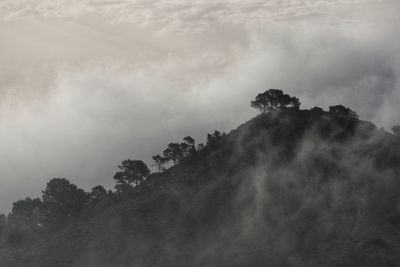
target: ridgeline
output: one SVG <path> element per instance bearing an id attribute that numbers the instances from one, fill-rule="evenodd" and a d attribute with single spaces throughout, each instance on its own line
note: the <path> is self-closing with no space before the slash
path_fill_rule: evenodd
<path id="1" fill-rule="evenodd" d="M 0 219 L 0 266 L 76 267 L 141 266 L 280 266 L 341 266 L 345 267 L 400 266 L 400 136 L 376 128 L 372 123 L 360 120 L 354 112 L 342 106 L 332 106 L 328 112 L 317 107 L 310 110 L 299 110 L 299 99 L 283 97 L 281 102 L 271 102 L 271 94 L 265 96 L 268 101 L 261 105 L 263 95 L 252 102 L 252 106 L 260 109 L 261 114 L 227 134 L 216 132 L 209 135 L 205 145 L 195 146 L 194 140 L 186 138 L 182 144 L 169 145 L 164 154 L 153 157 L 158 167 L 158 172 L 152 173 L 138 161 L 130 160 L 124 161 L 115 177 L 117 183 L 115 191 L 107 191 L 99 185 L 90 192 L 85 192 L 61 178 L 52 179 L 45 188 L 42 199 L 27 199 L 14 203 L 12 212 Z"/>

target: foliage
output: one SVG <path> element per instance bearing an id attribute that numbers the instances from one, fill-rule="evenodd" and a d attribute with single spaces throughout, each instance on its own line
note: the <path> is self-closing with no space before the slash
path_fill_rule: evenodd
<path id="1" fill-rule="evenodd" d="M 150 173 L 150 171 L 147 166 L 143 161 L 139 160 L 131 160 L 129 159 L 124 161 L 117 167 L 121 170 L 114 175 L 114 179 L 116 182 L 115 188 L 119 194 L 127 193 L 134 187 L 139 185 L 147 178 Z"/>
<path id="2" fill-rule="evenodd" d="M 28 197 L 22 200 L 20 200 L 14 203 L 12 209 L 11 214 L 8 218 L 17 224 L 24 225 L 21 227 L 28 228 L 35 227 L 41 225 L 43 222 L 43 205 L 42 201 L 38 198 L 32 199 Z"/>
<path id="3" fill-rule="evenodd" d="M 67 222 L 69 218 L 75 217 L 81 211 L 88 199 L 88 195 L 81 189 L 77 188 L 77 186 L 71 183 L 67 179 L 63 178 L 53 178 L 47 183 L 46 187 L 42 192 L 42 197 L 43 205 L 46 211 L 46 223 L 54 224 L 58 224 L 62 222 Z"/>
<path id="4" fill-rule="evenodd" d="M 159 167 L 159 170 L 163 170 L 160 167 L 160 163 L 162 168 L 162 166 L 168 161 L 172 161 L 173 165 L 177 165 L 185 159 L 189 158 L 196 154 L 197 151 L 195 141 L 192 137 L 188 136 L 187 136 L 183 138 L 184 142 L 178 143 L 170 143 L 167 148 L 163 151 L 163 159 L 160 155 L 153 156 L 153 159 Z"/>
<path id="5" fill-rule="evenodd" d="M 342 105 L 336 105 L 334 106 L 330 106 L 329 108 L 329 112 L 333 114 L 341 116 L 354 118 L 358 118 L 358 114 L 349 108 L 345 107 Z"/>
<path id="6" fill-rule="evenodd" d="M 269 89 L 264 92 L 257 95 L 254 101 L 251 101 L 251 107 L 255 108 L 259 110 L 263 113 L 268 111 L 284 109 L 288 108 L 295 109 L 299 109 L 300 105 L 299 99 L 283 93 L 283 91 L 278 89 Z"/>
<path id="7" fill-rule="evenodd" d="M 108 195 L 106 190 L 103 186 L 99 185 L 92 188 L 90 193 L 89 195 L 90 203 L 97 203 L 105 199 L 107 196 Z"/>
<path id="8" fill-rule="evenodd" d="M 211 134 L 207 134 L 207 146 L 214 146 L 219 145 L 217 144 L 221 141 L 223 134 L 220 133 L 222 132 L 217 131 L 213 131 L 215 132 Z"/>
<path id="9" fill-rule="evenodd" d="M 181 147 L 179 143 L 170 143 L 167 148 L 163 151 L 163 155 L 165 159 L 169 161 L 172 160 L 174 165 L 176 165 L 183 157 L 183 153 Z"/>
<path id="10" fill-rule="evenodd" d="M 316 106 L 312 108 L 311 107 L 310 111 L 318 114 L 321 114 L 325 111 L 323 109 L 317 106 Z"/>
<path id="11" fill-rule="evenodd" d="M 164 165 L 168 160 L 160 155 L 161 154 L 156 154 L 158 155 L 152 156 L 152 158 L 154 162 L 154 164 L 157 168 L 158 172 L 160 172 L 160 173 L 164 171 L 165 171 L 165 169 Z"/>

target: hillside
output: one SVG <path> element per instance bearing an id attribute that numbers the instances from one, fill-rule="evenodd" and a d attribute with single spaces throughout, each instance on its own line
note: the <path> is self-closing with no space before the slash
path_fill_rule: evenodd
<path id="1" fill-rule="evenodd" d="M 151 174 L 140 186 L 136 186 L 128 196 L 122 197 L 109 196 L 94 204 L 87 205 L 65 224 L 56 228 L 37 227 L 33 229 L 14 225 L 4 226 L 0 254 L 0 266 L 72 266 L 76 267 L 105 266 L 278 266 L 363 266 L 400 266 L 400 137 L 376 128 L 373 124 L 354 117 L 315 109 L 309 110 L 284 109 L 261 114 L 227 134 L 216 137 L 194 155 L 161 173 Z"/>

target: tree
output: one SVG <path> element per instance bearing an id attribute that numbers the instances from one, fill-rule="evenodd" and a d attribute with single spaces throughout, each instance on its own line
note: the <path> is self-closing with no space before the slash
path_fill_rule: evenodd
<path id="1" fill-rule="evenodd" d="M 312 108 L 311 107 L 310 111 L 317 114 L 320 114 L 324 113 L 324 110 L 321 108 L 317 106 L 316 106 Z"/>
<path id="2" fill-rule="evenodd" d="M 299 109 L 300 105 L 299 99 L 283 93 L 283 91 L 278 89 L 269 89 L 264 92 L 257 95 L 254 101 L 251 101 L 251 107 L 258 109 L 263 113 L 269 111 L 290 108 L 295 109 Z"/>
<path id="3" fill-rule="evenodd" d="M 218 144 L 222 137 L 222 136 L 221 132 L 217 131 L 213 131 L 215 132 L 212 134 L 207 134 L 207 146 L 213 146 Z"/>
<path id="4" fill-rule="evenodd" d="M 170 143 L 167 148 L 163 152 L 164 157 L 169 161 L 170 160 L 172 160 L 174 165 L 175 165 L 181 161 L 184 157 L 184 151 L 182 148 L 181 144 L 177 143 Z"/>
<path id="5" fill-rule="evenodd" d="M 185 152 L 185 157 L 188 157 L 194 155 L 196 152 L 195 138 L 194 140 L 191 136 L 187 136 L 183 138 L 183 139 L 185 143 L 182 143 L 181 146 L 182 146 L 186 149 Z"/>
<path id="6" fill-rule="evenodd" d="M 77 186 L 71 183 L 65 178 L 52 178 L 47 184 L 45 190 L 42 191 L 42 199 L 44 207 L 46 210 L 46 219 L 52 223 L 65 222 L 66 219 L 76 216 L 84 206 L 87 200 L 88 196 L 82 189 L 77 188 Z"/>
<path id="7" fill-rule="evenodd" d="M 397 135 L 400 135 L 400 125 L 395 125 L 397 126 L 393 126 L 392 129 L 393 133 Z"/>
<path id="8" fill-rule="evenodd" d="M 114 176 L 114 179 L 117 183 L 115 187 L 118 193 L 123 193 L 130 190 L 135 186 L 139 185 L 147 178 L 150 173 L 150 171 L 147 166 L 143 161 L 139 160 L 132 160 L 128 159 L 123 161 L 118 167 L 121 171 L 116 173 Z"/>
<path id="9" fill-rule="evenodd" d="M 107 192 L 105 188 L 103 186 L 99 185 L 92 188 L 90 194 L 89 193 L 90 202 L 92 203 L 96 203 L 106 198 L 107 196 Z"/>
<path id="10" fill-rule="evenodd" d="M 41 226 L 43 222 L 43 205 L 42 201 L 38 198 L 32 199 L 28 197 L 22 200 L 13 203 L 11 214 L 9 216 L 10 220 L 14 223 L 25 229 L 29 228 L 30 229 Z"/>
<path id="11" fill-rule="evenodd" d="M 163 151 L 163 158 L 159 155 L 153 156 L 153 159 L 160 172 L 163 170 L 163 166 L 166 162 L 171 161 L 173 162 L 173 165 L 176 165 L 186 158 L 188 158 L 192 156 L 196 153 L 196 148 L 195 141 L 192 137 L 188 136 L 187 136 L 183 138 L 184 142 L 178 143 L 170 143 L 167 148 Z"/>
<path id="12" fill-rule="evenodd" d="M 195 141 L 192 137 L 188 136 L 184 137 L 183 139 L 189 146 L 189 148 L 195 148 Z"/>
<path id="13" fill-rule="evenodd" d="M 358 118 L 358 116 L 356 112 L 355 112 L 349 108 L 344 107 L 343 105 L 334 105 L 329 107 L 329 113 L 330 113 L 341 116 L 354 118 Z"/>
<path id="14" fill-rule="evenodd" d="M 159 172 L 163 172 L 165 169 L 164 165 L 168 160 L 165 158 L 158 154 L 154 156 L 152 156 L 152 158 L 155 163 L 154 165 L 157 167 L 158 171 Z"/>

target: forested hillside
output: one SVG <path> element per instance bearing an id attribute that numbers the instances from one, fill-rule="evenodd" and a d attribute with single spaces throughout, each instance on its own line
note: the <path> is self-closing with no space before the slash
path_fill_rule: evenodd
<path id="1" fill-rule="evenodd" d="M 101 186 L 94 187 L 91 192 L 85 192 L 65 179 L 55 178 L 46 185 L 41 199 L 26 199 L 15 203 L 10 214 L 1 218 L 0 266 L 72 266 L 76 267 L 107 266 L 265 266 L 273 267 L 297 266 L 400 266 L 400 136 L 375 127 L 372 123 L 360 120 L 354 112 L 342 106 L 332 106 L 328 112 L 317 107 L 310 110 L 300 110 L 298 99 L 288 97 L 282 106 L 262 102 L 261 96 L 251 104 L 262 111 L 259 115 L 227 134 L 215 133 L 208 135 L 206 144 L 197 146 L 192 138 L 186 137 L 182 143 L 171 143 L 162 154 L 153 157 L 158 171 L 152 174 L 143 162 L 135 160 L 124 161 L 115 177 L 116 189 L 108 192 Z"/>

